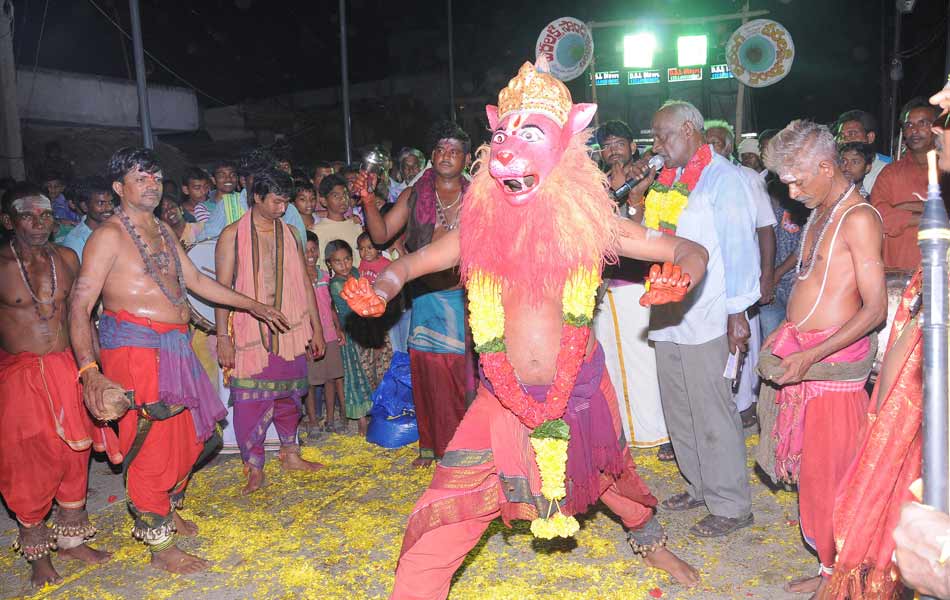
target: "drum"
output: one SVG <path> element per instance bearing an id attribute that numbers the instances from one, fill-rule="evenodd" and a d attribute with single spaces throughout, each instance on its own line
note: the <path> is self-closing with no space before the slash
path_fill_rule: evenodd
<path id="1" fill-rule="evenodd" d="M 903 292 L 913 276 L 914 271 L 894 270 L 885 270 L 885 279 L 888 304 L 885 324 L 879 330 L 879 344 L 877 356 L 872 368 L 871 381 L 876 381 L 885 353 L 887 343 L 896 312 L 901 300 Z"/>
<path id="2" fill-rule="evenodd" d="M 208 334 L 207 342 L 211 353 L 216 358 L 216 336 L 214 304 L 189 291 L 188 294 L 191 311 L 191 322 L 198 329 Z M 212 278 L 216 278 L 215 269 L 215 252 L 216 240 L 210 240 L 196 243 L 186 252 L 199 272 Z M 230 389 L 224 384 L 222 372 L 218 368 L 217 373 L 217 386 L 221 400 L 228 408 L 227 425 L 223 432 L 223 441 L 222 454 L 240 453 L 233 427 L 233 418 L 234 410 L 233 406 L 229 406 L 230 396 Z M 280 443 L 279 437 L 273 424 L 271 424 L 266 435 L 265 448 L 269 450 L 279 448 Z"/>
<path id="3" fill-rule="evenodd" d="M 210 335 L 216 335 L 214 305 L 208 301 L 188 290 L 188 296 L 191 312 L 191 321 L 196 328 Z M 187 254 L 199 272 L 214 279 L 215 275 L 215 252 L 216 240 L 206 240 L 198 243 L 188 249 Z"/>

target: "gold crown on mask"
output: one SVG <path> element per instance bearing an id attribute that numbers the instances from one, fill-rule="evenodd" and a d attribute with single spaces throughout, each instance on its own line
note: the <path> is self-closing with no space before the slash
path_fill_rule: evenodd
<path id="1" fill-rule="evenodd" d="M 557 122 L 562 127 L 566 123 L 572 104 L 570 92 L 564 84 L 549 73 L 546 59 L 543 55 L 538 57 L 537 66 L 526 61 L 520 68 L 517 76 L 510 81 L 507 86 L 499 92 L 498 103 L 499 120 L 503 119 L 509 114 L 520 111 L 541 113 Z"/>

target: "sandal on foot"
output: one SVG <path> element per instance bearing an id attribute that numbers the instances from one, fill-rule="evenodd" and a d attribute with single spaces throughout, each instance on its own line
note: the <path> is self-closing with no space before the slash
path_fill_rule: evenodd
<path id="1" fill-rule="evenodd" d="M 675 454 L 671 443 L 666 443 L 659 446 L 657 453 L 657 460 L 664 462 L 670 462 L 675 460 Z"/>
<path id="2" fill-rule="evenodd" d="M 754 404 L 746 410 L 740 412 L 740 417 L 743 429 L 755 426 L 758 422 L 756 405 Z"/>
<path id="3" fill-rule="evenodd" d="M 752 524 L 754 519 L 751 513 L 745 517 L 735 518 L 731 518 L 713 515 L 708 515 L 699 521 L 689 530 L 692 534 L 700 537 L 709 538 L 719 537 L 727 535 Z"/>
<path id="4" fill-rule="evenodd" d="M 674 511 L 683 511 L 697 508 L 705 504 L 703 500 L 699 500 L 692 498 L 688 492 L 683 492 L 668 498 L 660 503 L 660 506 L 667 510 Z"/>

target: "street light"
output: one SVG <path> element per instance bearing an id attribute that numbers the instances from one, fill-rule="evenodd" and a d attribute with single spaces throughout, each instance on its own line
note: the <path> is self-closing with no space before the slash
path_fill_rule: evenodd
<path id="1" fill-rule="evenodd" d="M 623 40 L 624 58 L 624 68 L 652 68 L 654 55 L 657 45 L 656 39 L 653 33 L 647 32 L 641 32 L 635 34 L 624 36 Z"/>
<path id="2" fill-rule="evenodd" d="M 678 64 L 679 67 L 700 66 L 707 64 L 707 35 L 693 35 L 691 36 L 681 36 L 677 38 Z"/>

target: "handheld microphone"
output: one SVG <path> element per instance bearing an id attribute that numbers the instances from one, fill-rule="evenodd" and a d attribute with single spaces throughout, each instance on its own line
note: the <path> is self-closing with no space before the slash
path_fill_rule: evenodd
<path id="1" fill-rule="evenodd" d="M 621 203 L 625 200 L 632 188 L 641 182 L 649 173 L 644 173 L 643 175 L 629 179 L 617 189 L 610 192 L 611 196 L 616 203 Z M 654 155 L 649 160 L 647 165 L 649 169 L 660 170 L 663 166 L 665 161 L 662 155 Z"/>

